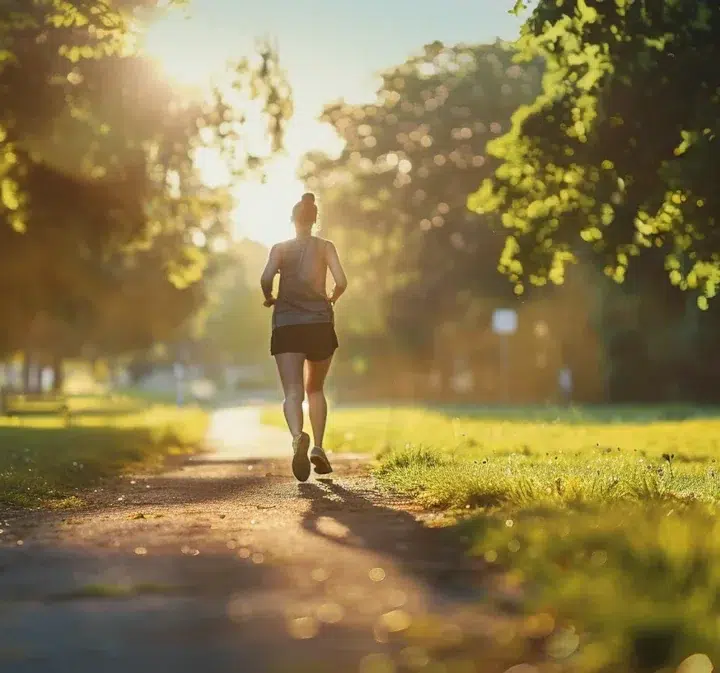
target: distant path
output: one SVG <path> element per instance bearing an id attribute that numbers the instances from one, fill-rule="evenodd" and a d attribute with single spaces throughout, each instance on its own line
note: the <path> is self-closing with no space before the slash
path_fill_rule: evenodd
<path id="1" fill-rule="evenodd" d="M 444 530 L 424 526 L 405 504 L 379 493 L 361 460 L 336 457 L 334 479 L 297 484 L 290 474 L 288 436 L 284 431 L 259 425 L 259 408 L 239 407 L 215 411 L 208 439 L 216 450 L 158 476 L 129 478 L 96 495 L 86 511 L 18 517 L 0 527 L 0 669 L 5 673 L 125 673 L 129 671 L 287 673 L 382 673 L 419 670 L 399 665 L 433 659 L 433 647 L 441 647 L 444 657 L 467 662 L 462 671 L 490 671 L 507 665 L 492 661 L 496 632 L 506 620 L 483 612 L 480 570 L 467 565 Z M 434 614 L 429 638 L 412 630 Z"/>
<path id="2" fill-rule="evenodd" d="M 229 460 L 284 458 L 288 456 L 289 432 L 260 424 L 261 408 L 257 406 L 243 406 L 221 409 L 213 413 L 208 433 L 208 443 L 213 449 L 212 454 L 203 458 L 216 461 Z"/>

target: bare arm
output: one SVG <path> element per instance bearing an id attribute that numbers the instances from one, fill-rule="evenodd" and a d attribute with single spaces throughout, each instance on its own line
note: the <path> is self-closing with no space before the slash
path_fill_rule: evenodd
<path id="1" fill-rule="evenodd" d="M 338 254 L 335 246 L 332 242 L 328 242 L 327 255 L 327 263 L 335 284 L 332 292 L 330 298 L 331 303 L 335 303 L 347 288 L 348 282 Z"/>
<path id="2" fill-rule="evenodd" d="M 278 272 L 280 267 L 280 249 L 279 245 L 275 245 L 271 248 L 265 268 L 261 276 L 260 283 L 265 299 L 265 306 L 271 306 L 276 302 L 272 295 L 273 283 L 274 279 Z"/>

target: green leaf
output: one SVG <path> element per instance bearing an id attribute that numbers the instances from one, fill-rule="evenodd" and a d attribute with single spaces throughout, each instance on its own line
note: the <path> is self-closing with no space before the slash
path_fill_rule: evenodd
<path id="1" fill-rule="evenodd" d="M 4 207 L 13 212 L 19 208 L 19 203 L 18 186 L 16 182 L 8 177 L 1 180 L 0 189 L 0 199 Z"/>

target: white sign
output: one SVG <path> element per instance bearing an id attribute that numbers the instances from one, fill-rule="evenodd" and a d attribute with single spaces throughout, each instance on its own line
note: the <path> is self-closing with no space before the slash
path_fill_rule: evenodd
<path id="1" fill-rule="evenodd" d="M 518 324 L 518 315 L 516 311 L 512 309 L 497 309 L 493 312 L 492 321 L 492 328 L 494 333 L 504 335 L 514 334 L 517 330 Z"/>
<path id="2" fill-rule="evenodd" d="M 571 393 L 573 388 L 572 371 L 568 367 L 564 367 L 559 370 L 558 376 L 558 381 L 559 385 L 563 392 L 567 394 Z"/>

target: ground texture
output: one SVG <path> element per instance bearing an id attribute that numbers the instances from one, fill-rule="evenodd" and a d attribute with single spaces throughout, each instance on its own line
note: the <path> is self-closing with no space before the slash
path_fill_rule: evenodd
<path id="1" fill-rule="evenodd" d="M 210 430 L 208 454 L 181 460 L 161 475 L 128 477 L 90 495 L 88 506 L 78 511 L 52 513 L 5 511 L 0 518 L 0 668 L 4 673 L 114 671 L 242 671 L 278 673 L 349 671 L 376 673 L 419 670 L 466 673 L 506 668 L 508 663 L 495 658 L 496 645 L 513 632 L 512 618 L 489 608 L 486 572 L 465 559 L 456 539 L 411 505 L 378 491 L 363 461 L 351 455 L 336 457 L 333 478 L 298 484 L 290 474 L 286 433 L 260 425 L 258 410 L 250 407 L 217 411 Z"/>

